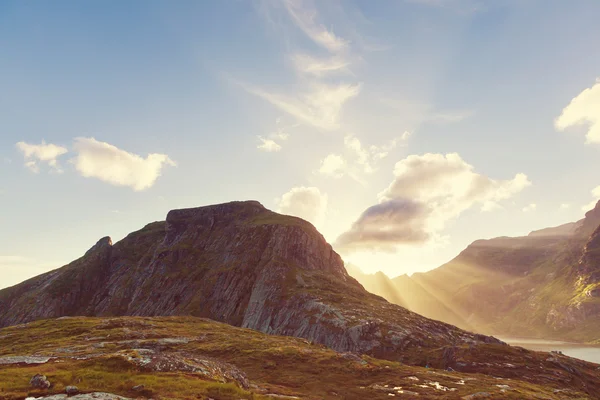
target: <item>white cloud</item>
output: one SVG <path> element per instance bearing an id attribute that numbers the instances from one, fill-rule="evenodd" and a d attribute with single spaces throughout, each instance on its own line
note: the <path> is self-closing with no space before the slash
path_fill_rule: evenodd
<path id="1" fill-rule="evenodd" d="M 343 105 L 349 100 L 358 95 L 361 89 L 361 84 L 327 84 L 314 82 L 296 95 L 289 95 L 267 91 L 261 88 L 250 85 L 242 84 L 240 85 L 250 93 L 264 99 L 276 107 L 301 121 L 323 130 L 334 130 L 339 128 L 339 121 Z"/>
<path id="2" fill-rule="evenodd" d="M 323 223 L 327 206 L 328 196 L 315 187 L 294 187 L 277 200 L 279 213 L 296 216 L 304 219 L 312 223 L 318 227 Z"/>
<path id="3" fill-rule="evenodd" d="M 74 150 L 77 155 L 71 160 L 80 174 L 85 177 L 92 177 L 117 186 L 127 186 L 139 191 L 150 188 L 161 174 L 162 168 L 167 165 L 175 166 L 174 162 L 165 154 L 150 154 L 145 158 L 133 153 L 122 150 L 108 143 L 98 141 L 93 138 L 85 138 L 81 137 L 75 139 Z"/>
<path id="4" fill-rule="evenodd" d="M 322 24 L 318 22 L 318 12 L 309 2 L 298 0 L 284 0 L 284 5 L 296 26 L 302 30 L 307 36 L 317 44 L 332 52 L 339 52 L 344 50 L 348 47 L 349 42 L 340 37 L 336 36 L 333 32 L 329 30 Z"/>
<path id="5" fill-rule="evenodd" d="M 555 121 L 555 128 L 562 131 L 572 126 L 583 124 L 588 124 L 588 130 L 586 136 L 586 143 L 600 143 L 600 78 L 596 82 L 591 88 L 584 89 L 581 93 L 571 100 L 570 104 L 563 109 L 561 114 Z"/>
<path id="6" fill-rule="evenodd" d="M 569 209 L 571 206 L 571 204 L 567 203 L 563 203 L 560 205 L 560 209 L 563 210 Z"/>
<path id="7" fill-rule="evenodd" d="M 258 137 L 261 142 L 257 147 L 260 150 L 267 152 L 277 152 L 281 150 L 281 145 L 280 145 L 273 140 L 272 139 L 264 138 L 260 136 L 258 136 Z"/>
<path id="8" fill-rule="evenodd" d="M 321 161 L 321 167 L 318 172 L 321 174 L 339 178 L 346 174 L 362 183 L 364 181 L 358 177 L 361 174 L 370 174 L 374 172 L 378 169 L 378 163 L 387 157 L 391 151 L 404 142 L 410 137 L 410 133 L 406 131 L 386 144 L 380 146 L 372 145 L 367 147 L 362 144 L 358 138 L 352 135 L 346 135 L 344 139 L 344 144 L 346 151 L 344 156 L 337 154 L 330 154 Z"/>
<path id="9" fill-rule="evenodd" d="M 24 142 L 20 142 L 16 143 L 16 148 L 22 152 L 25 160 L 25 166 L 35 173 L 40 172 L 39 163 L 46 163 L 54 172 L 62 172 L 62 171 L 58 163 L 58 158 L 69 151 L 64 147 L 53 144 L 48 144 L 42 140 L 41 144 L 37 145 Z"/>
<path id="10" fill-rule="evenodd" d="M 282 126 L 282 117 L 276 119 L 276 131 L 269 134 L 267 137 L 259 136 L 258 137 L 261 143 L 256 147 L 260 150 L 267 152 L 278 152 L 283 148 L 279 142 L 284 141 L 288 139 L 290 135 L 288 132 L 289 129 L 296 128 L 298 124 L 287 126 Z"/>
<path id="11" fill-rule="evenodd" d="M 275 107 L 302 122 L 322 130 L 332 131 L 339 128 L 344 104 L 361 92 L 362 84 L 357 81 L 343 82 L 337 79 L 334 83 L 323 78 L 335 75 L 352 75 L 348 68 L 352 54 L 349 41 L 342 38 L 335 34 L 322 23 L 320 13 L 316 6 L 324 3 L 310 1 L 292 0 L 274 1 L 264 0 L 261 4 L 261 11 L 272 25 L 283 29 L 277 33 L 283 37 L 289 50 L 288 58 L 296 76 L 296 85 L 288 89 L 276 89 L 236 82 L 248 92 L 265 100 Z M 302 45 L 302 50 L 287 34 L 290 26 L 298 29 L 314 43 L 328 51 L 326 56 L 309 52 Z M 284 19 L 292 23 L 276 23 L 271 11 L 283 10 Z"/>
<path id="12" fill-rule="evenodd" d="M 343 157 L 337 154 L 330 154 L 321 161 L 321 166 L 319 170 L 320 174 L 331 176 L 337 178 L 341 178 L 344 174 L 346 163 Z"/>
<path id="13" fill-rule="evenodd" d="M 582 210 L 587 212 L 588 211 L 594 209 L 598 201 L 600 201 L 600 186 L 598 186 L 591 191 L 592 197 L 593 195 L 593 200 L 589 203 L 583 206 L 582 205 Z"/>
<path id="14" fill-rule="evenodd" d="M 319 59 L 307 54 L 299 53 L 292 56 L 291 60 L 294 67 L 299 73 L 304 74 L 313 75 L 317 77 L 321 77 L 328 74 L 339 73 L 351 73 L 348 69 L 350 62 L 343 57 L 335 56 L 325 59 Z"/>
<path id="15" fill-rule="evenodd" d="M 495 180 L 473 171 L 473 167 L 464 161 L 458 154 L 454 153 L 444 155 L 427 153 L 423 155 L 411 155 L 397 163 L 394 171 L 395 179 L 379 196 L 379 203 L 367 209 L 352 226 L 350 230 L 340 236 L 336 243 L 338 248 L 345 251 L 370 250 L 394 251 L 398 245 L 406 243 L 424 243 L 440 236 L 449 221 L 459 216 L 463 211 L 478 206 L 483 211 L 488 211 L 496 206 L 498 202 L 508 199 L 531 184 L 526 175 L 519 173 L 511 180 Z"/>
<path id="16" fill-rule="evenodd" d="M 533 203 L 530 204 L 526 206 L 521 210 L 524 212 L 532 212 L 536 210 L 537 208 L 537 204 Z"/>

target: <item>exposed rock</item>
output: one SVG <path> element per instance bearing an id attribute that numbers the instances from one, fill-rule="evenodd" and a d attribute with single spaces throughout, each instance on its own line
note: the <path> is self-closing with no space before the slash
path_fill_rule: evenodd
<path id="1" fill-rule="evenodd" d="M 42 364 L 46 363 L 54 358 L 51 357 L 27 356 L 8 356 L 4 357 L 0 357 L 0 365 L 5 364 L 22 364 L 20 363 L 29 364 Z"/>
<path id="2" fill-rule="evenodd" d="M 298 218 L 276 214 L 254 201 L 170 211 L 165 222 L 152 223 L 114 244 L 108 237 L 102 239 L 81 258 L 62 268 L 42 275 L 0 292 L 0 327 L 45 318 L 80 315 L 131 315 L 142 316 L 165 315 L 190 315 L 203 317 L 272 334 L 301 337 L 343 352 L 367 353 L 379 357 L 398 359 L 410 348 L 433 348 L 467 342 L 501 343 L 497 339 L 465 332 L 448 325 L 427 319 L 369 293 L 346 272 L 342 259 L 311 224 Z M 170 339 L 164 339 L 163 345 L 176 344 Z"/>
<path id="3" fill-rule="evenodd" d="M 79 390 L 78 387 L 74 386 L 67 386 L 65 389 L 66 394 L 70 396 L 74 396 L 74 395 L 78 394 Z"/>
<path id="4" fill-rule="evenodd" d="M 64 399 L 75 400 L 131 400 L 131 399 L 123 397 L 114 394 L 99 392 L 95 392 L 91 393 L 85 394 L 80 394 L 70 397 L 65 394 L 60 394 L 49 396 L 34 398 L 27 398 L 26 400 L 36 399 L 39 400 L 60 400 Z"/>
<path id="5" fill-rule="evenodd" d="M 141 391 L 146 387 L 143 385 L 137 385 L 132 387 L 132 390 L 137 391 Z"/>
<path id="6" fill-rule="evenodd" d="M 50 388 L 51 384 L 48 380 L 45 375 L 37 374 L 31 378 L 30 382 L 29 382 L 31 387 L 38 389 L 46 389 Z"/>
<path id="7" fill-rule="evenodd" d="M 487 398 L 491 397 L 491 394 L 487 392 L 480 392 L 465 396 L 462 397 L 463 400 L 475 400 L 480 399 Z"/>

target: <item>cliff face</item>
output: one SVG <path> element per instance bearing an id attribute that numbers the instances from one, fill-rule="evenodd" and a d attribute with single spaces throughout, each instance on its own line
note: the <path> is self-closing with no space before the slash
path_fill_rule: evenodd
<path id="1" fill-rule="evenodd" d="M 371 285 L 371 290 L 393 301 L 401 296 L 401 304 L 420 314 L 468 329 L 497 335 L 551 337 L 580 341 L 600 341 L 600 201 L 595 208 L 587 213 L 584 219 L 577 222 L 531 232 L 528 236 L 512 238 L 504 237 L 474 242 L 450 262 L 432 271 L 390 279 L 384 284 Z M 373 283 L 372 279 L 358 276 L 359 280 Z M 390 291 L 390 282 L 395 289 Z"/>
<path id="2" fill-rule="evenodd" d="M 324 344 L 336 350 L 368 353 L 377 356 L 425 363 L 419 356 L 403 350 L 411 348 L 433 348 L 460 343 L 498 342 L 493 338 L 471 334 L 443 323 L 427 319 L 367 292 L 359 283 L 348 275 L 341 259 L 312 225 L 300 219 L 273 213 L 256 202 L 237 202 L 213 206 L 171 211 L 165 221 L 150 224 L 113 245 L 110 238 L 103 238 L 81 258 L 64 267 L 29 280 L 11 288 L 0 291 L 0 326 L 14 325 L 39 319 L 63 316 L 154 316 L 187 315 L 204 317 L 272 334 L 296 336 Z"/>

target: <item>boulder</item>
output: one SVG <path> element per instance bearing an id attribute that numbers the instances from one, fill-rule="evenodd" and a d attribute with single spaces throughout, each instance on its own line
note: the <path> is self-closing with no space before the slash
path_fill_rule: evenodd
<path id="1" fill-rule="evenodd" d="M 45 389 L 43 390 L 50 388 L 51 384 L 47 379 L 45 375 L 37 374 L 31 378 L 30 382 L 30 386 L 37 389 Z"/>
<path id="2" fill-rule="evenodd" d="M 67 386 L 65 389 L 66 394 L 70 396 L 78 394 L 79 392 L 78 388 L 75 386 Z"/>

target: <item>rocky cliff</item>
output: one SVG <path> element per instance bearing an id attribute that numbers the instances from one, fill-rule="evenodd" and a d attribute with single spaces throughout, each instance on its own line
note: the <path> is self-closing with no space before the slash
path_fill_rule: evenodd
<path id="1" fill-rule="evenodd" d="M 493 338 L 472 334 L 443 323 L 427 319 L 368 292 L 346 272 L 343 261 L 311 224 L 298 218 L 276 214 L 254 201 L 170 211 L 165 222 L 152 223 L 114 244 L 108 237 L 102 239 L 81 258 L 64 267 L 0 291 L 0 327 L 41 319 L 63 316 L 156 316 L 187 315 L 203 317 L 272 334 L 302 337 L 340 351 L 349 351 L 423 364 L 434 361 L 435 356 L 406 349 L 438 349 L 443 346 L 464 343 L 498 342 Z"/>
<path id="2" fill-rule="evenodd" d="M 594 342 L 600 340 L 600 201 L 581 221 L 531 232 L 528 236 L 512 238 L 504 237 L 474 242 L 450 262 L 432 271 L 389 279 L 383 285 L 379 276 L 377 285 L 373 285 L 373 279 L 357 275 L 360 281 L 369 282 L 371 290 L 420 314 L 456 325 L 466 329 L 500 335 L 529 336 Z"/>

